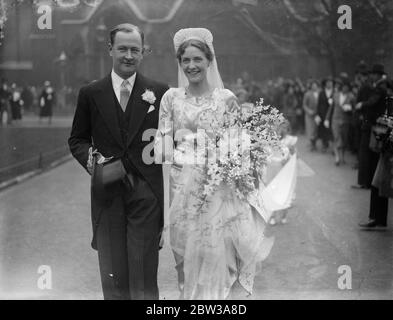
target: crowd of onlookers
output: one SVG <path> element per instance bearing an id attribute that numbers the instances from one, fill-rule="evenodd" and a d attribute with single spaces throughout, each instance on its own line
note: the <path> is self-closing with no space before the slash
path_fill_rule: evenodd
<path id="1" fill-rule="evenodd" d="M 74 109 L 76 103 L 77 93 L 76 89 L 69 87 L 61 88 L 64 99 L 60 104 L 58 97 L 58 93 L 49 81 L 45 81 L 42 86 L 24 85 L 20 85 L 16 83 L 8 83 L 6 79 L 1 79 L 0 84 L 0 125 L 16 123 L 20 122 L 25 114 L 30 114 L 38 116 L 40 121 L 46 118 L 51 124 L 54 109 L 62 109 L 66 112 Z"/>
<path id="2" fill-rule="evenodd" d="M 247 102 L 254 103 L 263 97 L 264 104 L 269 104 L 274 106 L 284 113 L 284 114 L 291 124 L 291 130 L 295 133 L 304 133 L 305 128 L 304 117 L 304 111 L 302 105 L 303 98 L 306 91 L 307 84 L 304 84 L 299 78 L 293 79 L 285 79 L 281 76 L 274 80 L 260 81 L 254 81 L 251 77 L 248 72 L 243 72 L 241 76 L 233 83 L 227 85 L 237 97 L 240 104 Z"/>
<path id="3" fill-rule="evenodd" d="M 228 85 L 238 98 L 240 103 L 248 102 L 254 103 L 263 97 L 265 104 L 271 104 L 281 111 L 289 122 L 292 134 L 306 134 L 309 144 L 309 150 L 314 151 L 319 149 L 324 153 L 331 147 L 334 153 L 336 165 L 345 164 L 345 150 L 358 155 L 361 133 L 362 121 L 364 116 L 362 111 L 356 108 L 356 104 L 364 93 L 360 90 L 364 85 L 373 86 L 372 73 L 362 61 L 358 66 L 355 76 L 351 77 L 343 71 L 338 77 L 327 77 L 323 79 L 308 79 L 303 81 L 298 78 L 294 79 L 285 79 L 281 77 L 263 82 L 254 81 L 246 71 L 233 83 Z M 387 83 L 392 82 L 386 76 L 385 71 L 382 69 L 377 71 Z"/>
<path id="4" fill-rule="evenodd" d="M 387 225 L 388 198 L 393 196 L 393 168 L 387 171 L 386 159 L 391 157 L 390 151 L 377 151 L 373 146 L 375 139 L 374 129 L 377 125 L 377 120 L 385 115 L 393 117 L 393 81 L 388 76 L 382 64 L 375 64 L 369 67 L 363 62 L 359 62 L 355 73 L 351 78 L 347 73 L 343 72 L 336 77 L 327 77 L 323 79 L 310 79 L 304 82 L 299 79 L 287 79 L 279 78 L 274 81 L 268 81 L 261 83 L 252 80 L 247 71 L 234 83 L 230 87 L 241 103 L 254 103 L 262 97 L 266 104 L 270 104 L 278 108 L 287 119 L 290 124 L 292 134 L 300 134 L 305 133 L 309 142 L 310 152 L 320 149 L 323 153 L 332 148 L 336 167 L 345 164 L 345 152 L 349 151 L 356 155 L 357 162 L 352 166 L 358 170 L 358 182 L 350 187 L 357 189 L 371 189 L 370 197 L 369 222 L 359 224 L 361 227 L 370 228 Z M 388 192 L 380 187 L 377 182 L 382 179 L 387 183 Z M 381 179 L 381 171 L 384 175 Z"/>

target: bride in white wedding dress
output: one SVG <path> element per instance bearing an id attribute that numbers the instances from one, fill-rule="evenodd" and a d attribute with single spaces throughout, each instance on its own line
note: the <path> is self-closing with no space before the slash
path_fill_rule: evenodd
<path id="1" fill-rule="evenodd" d="M 179 72 L 179 87 L 169 89 L 162 98 L 158 131 L 155 142 L 155 159 L 173 161 L 170 173 L 170 209 L 165 214 L 165 225 L 164 229 L 175 257 L 181 298 L 188 299 L 227 299 L 237 279 L 248 295 L 252 293 L 255 276 L 259 265 L 268 255 L 273 244 L 273 239 L 264 237 L 266 223 L 246 200 L 241 200 L 230 186 L 222 182 L 208 197 L 202 197 L 204 176 L 204 168 L 208 165 L 205 161 L 193 162 L 194 156 L 195 138 L 197 131 L 203 129 L 207 134 L 222 123 L 224 114 L 239 109 L 235 96 L 230 90 L 224 89 L 218 69 L 213 46 L 213 37 L 209 30 L 202 28 L 193 28 L 179 30 L 174 37 L 174 44 L 177 55 Z M 169 147 L 173 141 L 178 141 L 174 146 L 174 150 Z"/>

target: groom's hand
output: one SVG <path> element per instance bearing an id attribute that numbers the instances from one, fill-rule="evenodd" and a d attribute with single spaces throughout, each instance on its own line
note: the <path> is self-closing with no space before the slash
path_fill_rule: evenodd
<path id="1" fill-rule="evenodd" d="M 93 171 L 93 160 L 94 162 L 93 156 L 93 152 L 94 154 L 92 147 L 90 147 L 89 150 L 89 152 L 87 164 L 87 170 L 90 175 L 92 175 Z"/>

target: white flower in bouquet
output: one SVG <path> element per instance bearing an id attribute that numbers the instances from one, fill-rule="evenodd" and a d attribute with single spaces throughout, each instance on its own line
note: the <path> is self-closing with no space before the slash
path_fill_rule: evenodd
<path id="1" fill-rule="evenodd" d="M 241 105 L 241 112 L 244 114 L 251 115 L 252 113 L 252 109 L 254 108 L 254 104 L 252 103 L 246 102 L 242 104 Z"/>
<path id="2" fill-rule="evenodd" d="M 220 160 L 223 162 L 227 161 L 229 157 L 236 156 L 240 153 L 241 154 L 249 153 L 251 146 L 251 138 L 246 129 L 236 128 L 226 129 L 219 141 L 219 146 Z"/>
<path id="3" fill-rule="evenodd" d="M 226 114 L 226 118 L 223 126 L 217 129 L 216 134 L 218 138 L 218 142 L 216 146 L 219 150 L 220 156 L 217 160 L 217 164 L 206 171 L 206 184 L 202 191 L 202 200 L 206 198 L 222 181 L 234 188 L 237 195 L 240 199 L 245 199 L 249 193 L 253 192 L 256 188 L 255 181 L 260 173 L 267 164 L 269 156 L 276 150 L 281 150 L 282 146 L 279 139 L 278 130 L 285 119 L 274 107 L 263 105 L 263 98 L 249 111 L 240 113 L 235 112 Z"/>

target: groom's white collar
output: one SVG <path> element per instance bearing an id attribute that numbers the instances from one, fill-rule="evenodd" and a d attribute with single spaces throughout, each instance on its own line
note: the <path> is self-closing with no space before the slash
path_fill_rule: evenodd
<path id="1" fill-rule="evenodd" d="M 116 92 L 121 89 L 120 88 L 124 80 L 125 79 L 121 78 L 112 68 L 111 76 L 113 88 L 114 88 L 115 92 Z M 134 85 L 136 77 L 136 71 L 132 76 L 127 79 L 126 79 L 129 83 L 131 87 L 131 92 Z"/>

